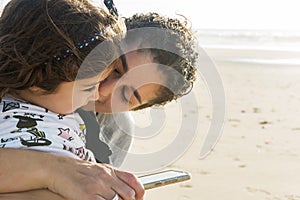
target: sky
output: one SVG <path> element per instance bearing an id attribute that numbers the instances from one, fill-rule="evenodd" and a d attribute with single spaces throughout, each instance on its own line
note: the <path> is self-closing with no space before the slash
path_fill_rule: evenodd
<path id="1" fill-rule="evenodd" d="M 191 20 L 194 27 L 201 29 L 263 29 L 300 30 L 300 14 L 298 0 L 114 0 L 114 1 L 118 8 L 120 13 L 126 16 L 136 12 L 141 12 L 154 11 L 168 15 L 173 15 L 177 12 L 184 15 Z"/>
<path id="2" fill-rule="evenodd" d="M 124 16 L 129 16 L 137 12 L 144 12 L 153 11 L 173 17 L 177 11 L 177 13 L 185 15 L 192 23 L 195 28 L 200 29 L 255 29 L 265 29 L 270 30 L 274 29 L 278 30 L 300 30 L 300 13 L 298 4 L 299 0 L 114 0 L 115 3 L 120 13 Z M 0 7 L 3 7 L 9 0 L 0 0 Z"/>

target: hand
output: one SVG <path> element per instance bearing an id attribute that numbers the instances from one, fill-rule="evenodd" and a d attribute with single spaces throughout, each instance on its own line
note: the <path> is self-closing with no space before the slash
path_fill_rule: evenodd
<path id="1" fill-rule="evenodd" d="M 53 162 L 52 161 L 49 167 L 48 182 L 47 181 L 48 189 L 65 197 L 71 200 L 111 200 L 115 196 L 116 192 L 122 200 L 130 200 L 134 199 L 139 200 L 143 200 L 144 190 L 142 185 L 134 175 L 128 172 L 117 170 L 110 166 L 105 164 L 93 163 L 81 160 L 77 160 L 65 157 L 60 157 Z"/>

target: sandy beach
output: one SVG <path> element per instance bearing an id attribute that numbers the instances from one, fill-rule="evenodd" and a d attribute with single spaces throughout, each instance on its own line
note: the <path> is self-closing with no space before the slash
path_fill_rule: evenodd
<path id="1" fill-rule="evenodd" d="M 300 200 L 300 148 L 299 144 L 300 138 L 299 110 L 300 72 L 300 66 L 268 65 L 251 63 L 215 62 L 215 63 L 223 82 L 226 96 L 226 115 L 223 132 L 217 144 L 211 153 L 205 159 L 199 159 L 200 150 L 211 121 L 211 100 L 203 79 L 198 79 L 193 91 L 198 99 L 198 105 L 191 114 L 198 113 L 200 117 L 197 135 L 191 146 L 178 160 L 167 167 L 171 169 L 179 169 L 189 171 L 192 176 L 192 180 L 146 191 L 146 200 L 189 200 L 218 200 L 222 199 L 239 200 Z M 162 144 L 148 140 L 135 143 L 132 151 L 146 151 Z M 214 59 L 215 51 L 206 51 Z M 166 132 L 172 134 L 176 129 L 169 128 Z M 167 142 L 168 138 L 163 138 L 158 141 Z M 170 107 L 175 106 L 171 103 Z"/>

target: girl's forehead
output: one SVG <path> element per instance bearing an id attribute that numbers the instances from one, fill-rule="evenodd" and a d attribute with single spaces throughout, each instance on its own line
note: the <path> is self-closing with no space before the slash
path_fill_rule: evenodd
<path id="1" fill-rule="evenodd" d="M 87 87 L 99 84 L 100 80 L 100 76 L 96 75 L 98 76 L 95 76 L 83 79 L 79 79 L 75 80 L 75 85 L 79 85 L 85 87 Z"/>

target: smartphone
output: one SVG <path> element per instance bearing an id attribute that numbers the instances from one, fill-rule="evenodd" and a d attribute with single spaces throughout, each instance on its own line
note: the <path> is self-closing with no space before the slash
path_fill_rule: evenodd
<path id="1" fill-rule="evenodd" d="M 168 171 L 164 171 L 146 175 L 140 176 L 139 178 L 144 186 L 145 189 L 149 189 L 158 187 L 184 181 L 191 179 L 191 175 L 188 172 L 175 170 L 166 170 Z"/>

